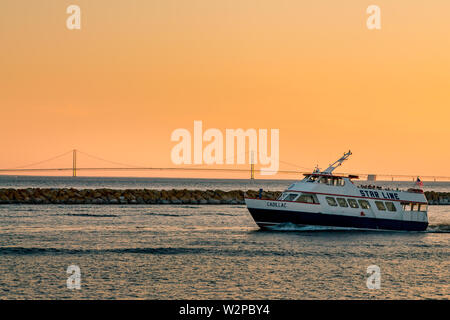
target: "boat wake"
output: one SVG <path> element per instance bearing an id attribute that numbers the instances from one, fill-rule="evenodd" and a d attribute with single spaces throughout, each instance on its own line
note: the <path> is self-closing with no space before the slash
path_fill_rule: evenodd
<path id="1" fill-rule="evenodd" d="M 450 224 L 448 224 L 442 223 L 444 224 L 429 225 L 426 231 L 426 232 L 431 233 L 450 233 Z"/>
<path id="2" fill-rule="evenodd" d="M 292 231 L 296 232 L 301 231 L 373 231 L 396 232 L 402 232 L 404 231 L 385 230 L 363 229 L 357 228 L 343 227 L 321 226 L 316 226 L 298 225 L 291 223 L 282 223 L 277 225 L 265 227 L 267 230 L 276 231 Z M 437 224 L 435 225 L 429 225 L 425 233 L 450 233 L 450 224 Z"/>
<path id="3" fill-rule="evenodd" d="M 357 230 L 359 229 L 344 227 L 320 226 L 298 225 L 292 223 L 283 223 L 273 226 L 265 227 L 269 230 L 278 231 L 326 231 L 345 230 Z"/>

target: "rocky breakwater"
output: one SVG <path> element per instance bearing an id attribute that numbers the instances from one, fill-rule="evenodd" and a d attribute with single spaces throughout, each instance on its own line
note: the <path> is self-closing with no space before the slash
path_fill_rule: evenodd
<path id="1" fill-rule="evenodd" d="M 122 190 L 112 189 L 83 189 L 63 188 L 59 189 L 49 188 L 44 189 L 38 188 L 28 188 L 26 189 L 0 189 L 0 204 L 244 204 L 244 194 L 246 193 L 248 197 L 258 197 L 258 191 L 252 190 L 245 192 L 241 190 L 224 191 L 220 190 L 190 190 L 182 189 L 162 190 L 140 189 L 126 189 Z M 264 191 L 261 196 L 268 199 L 276 199 L 280 194 L 280 192 L 269 192 Z"/>
<path id="2" fill-rule="evenodd" d="M 441 192 L 427 191 L 426 190 L 425 195 L 429 204 L 434 205 L 450 205 L 450 192 Z"/>
<path id="3" fill-rule="evenodd" d="M 0 189 L 0 204 L 244 204 L 244 193 L 249 197 L 257 197 L 259 192 L 255 190 L 249 190 L 245 192 L 241 190 L 224 191 L 220 190 L 193 190 L 181 189 L 163 190 L 141 189 L 90 189 L 56 188 L 40 188 L 10 189 Z M 441 192 L 427 191 L 425 194 L 428 200 L 429 204 L 440 205 L 450 204 L 450 193 L 446 192 Z M 282 193 L 277 191 L 263 191 L 261 196 L 265 199 L 276 199 Z"/>

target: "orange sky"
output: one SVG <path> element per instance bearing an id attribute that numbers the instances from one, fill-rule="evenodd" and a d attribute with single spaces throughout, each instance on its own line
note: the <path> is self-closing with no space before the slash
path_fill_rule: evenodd
<path id="1" fill-rule="evenodd" d="M 114 161 L 145 166 L 172 167 L 170 152 L 175 143 L 170 141 L 171 132 L 179 127 L 193 130 L 193 120 L 202 120 L 204 128 L 217 128 L 225 132 L 225 128 L 276 128 L 280 130 L 280 160 L 305 167 L 326 166 L 350 148 L 354 154 L 342 171 L 450 176 L 449 120 L 450 114 L 450 2 L 446 0 L 347 1 L 241 0 L 114 1 L 110 0 L 80 1 L 50 1 L 2 0 L 0 4 L 0 94 L 2 150 L 0 160 L 0 168 L 10 168 L 42 160 L 75 148 Z M 70 3 L 81 6 L 82 21 L 81 30 L 68 30 L 66 8 Z M 368 30 L 366 9 L 371 3 L 381 6 L 382 30 Z M 79 166 L 98 166 L 100 162 L 79 156 Z M 48 166 L 72 166 L 69 156 L 52 162 Z M 280 169 L 295 169 L 280 163 Z M 110 175 L 124 175 L 120 173 L 104 173 Z"/>

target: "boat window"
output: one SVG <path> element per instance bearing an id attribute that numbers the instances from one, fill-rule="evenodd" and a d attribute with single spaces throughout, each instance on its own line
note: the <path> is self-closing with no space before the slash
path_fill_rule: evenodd
<path id="1" fill-rule="evenodd" d="M 357 201 L 354 199 L 347 199 L 348 202 L 351 208 L 359 208 Z"/>
<path id="2" fill-rule="evenodd" d="M 282 200 L 289 201 L 294 201 L 294 199 L 296 199 L 298 195 L 299 194 L 293 193 L 289 193 L 285 199 Z"/>
<path id="3" fill-rule="evenodd" d="M 422 211 L 426 212 L 427 210 L 428 204 L 419 204 L 419 208 L 418 211 Z"/>
<path id="4" fill-rule="evenodd" d="M 395 206 L 393 202 L 385 202 L 386 206 L 389 211 L 397 211 Z"/>
<path id="5" fill-rule="evenodd" d="M 359 204 L 360 204 L 361 208 L 365 209 L 369 209 L 370 207 L 370 203 L 366 200 L 358 200 Z"/>
<path id="6" fill-rule="evenodd" d="M 343 198 L 337 198 L 337 202 L 338 202 L 340 207 L 348 207 L 348 205 L 345 199 Z"/>
<path id="7" fill-rule="evenodd" d="M 337 186 L 344 186 L 345 183 L 343 179 L 341 178 L 333 178 L 333 182 L 332 185 Z"/>
<path id="8" fill-rule="evenodd" d="M 410 211 L 411 209 L 411 203 L 402 202 L 401 204 L 404 211 Z"/>
<path id="9" fill-rule="evenodd" d="M 310 203 L 318 203 L 316 196 L 311 194 L 303 194 L 295 201 L 299 202 Z"/>
<path id="10" fill-rule="evenodd" d="M 331 206 L 337 206 L 337 202 L 336 202 L 335 198 L 331 197 L 326 197 L 327 203 Z"/>
<path id="11" fill-rule="evenodd" d="M 324 184 L 328 184 L 329 182 L 329 178 L 327 177 L 320 177 L 319 182 L 320 183 Z"/>
<path id="12" fill-rule="evenodd" d="M 307 181 L 308 182 L 316 182 L 318 178 L 319 177 L 315 176 L 311 175 L 311 177 L 310 175 Z"/>
<path id="13" fill-rule="evenodd" d="M 406 211 L 427 211 L 428 206 L 427 204 L 413 203 L 402 203 L 403 210 Z"/>
<path id="14" fill-rule="evenodd" d="M 286 192 L 281 195 L 279 200 L 287 200 L 288 197 L 292 194 L 296 195 L 294 194 L 296 193 L 292 193 Z"/>
<path id="15" fill-rule="evenodd" d="M 383 202 L 381 201 L 375 201 L 376 207 L 377 205 L 378 210 L 386 211 L 386 208 Z"/>

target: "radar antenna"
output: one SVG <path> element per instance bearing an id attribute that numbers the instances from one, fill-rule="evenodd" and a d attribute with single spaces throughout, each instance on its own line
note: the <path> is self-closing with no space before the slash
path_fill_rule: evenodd
<path id="1" fill-rule="evenodd" d="M 348 159 L 351 154 L 352 154 L 350 150 L 346 153 L 344 153 L 344 155 L 339 159 L 333 163 L 329 165 L 329 166 L 323 173 L 331 174 L 335 169 L 341 165 L 342 165 L 343 162 Z"/>

